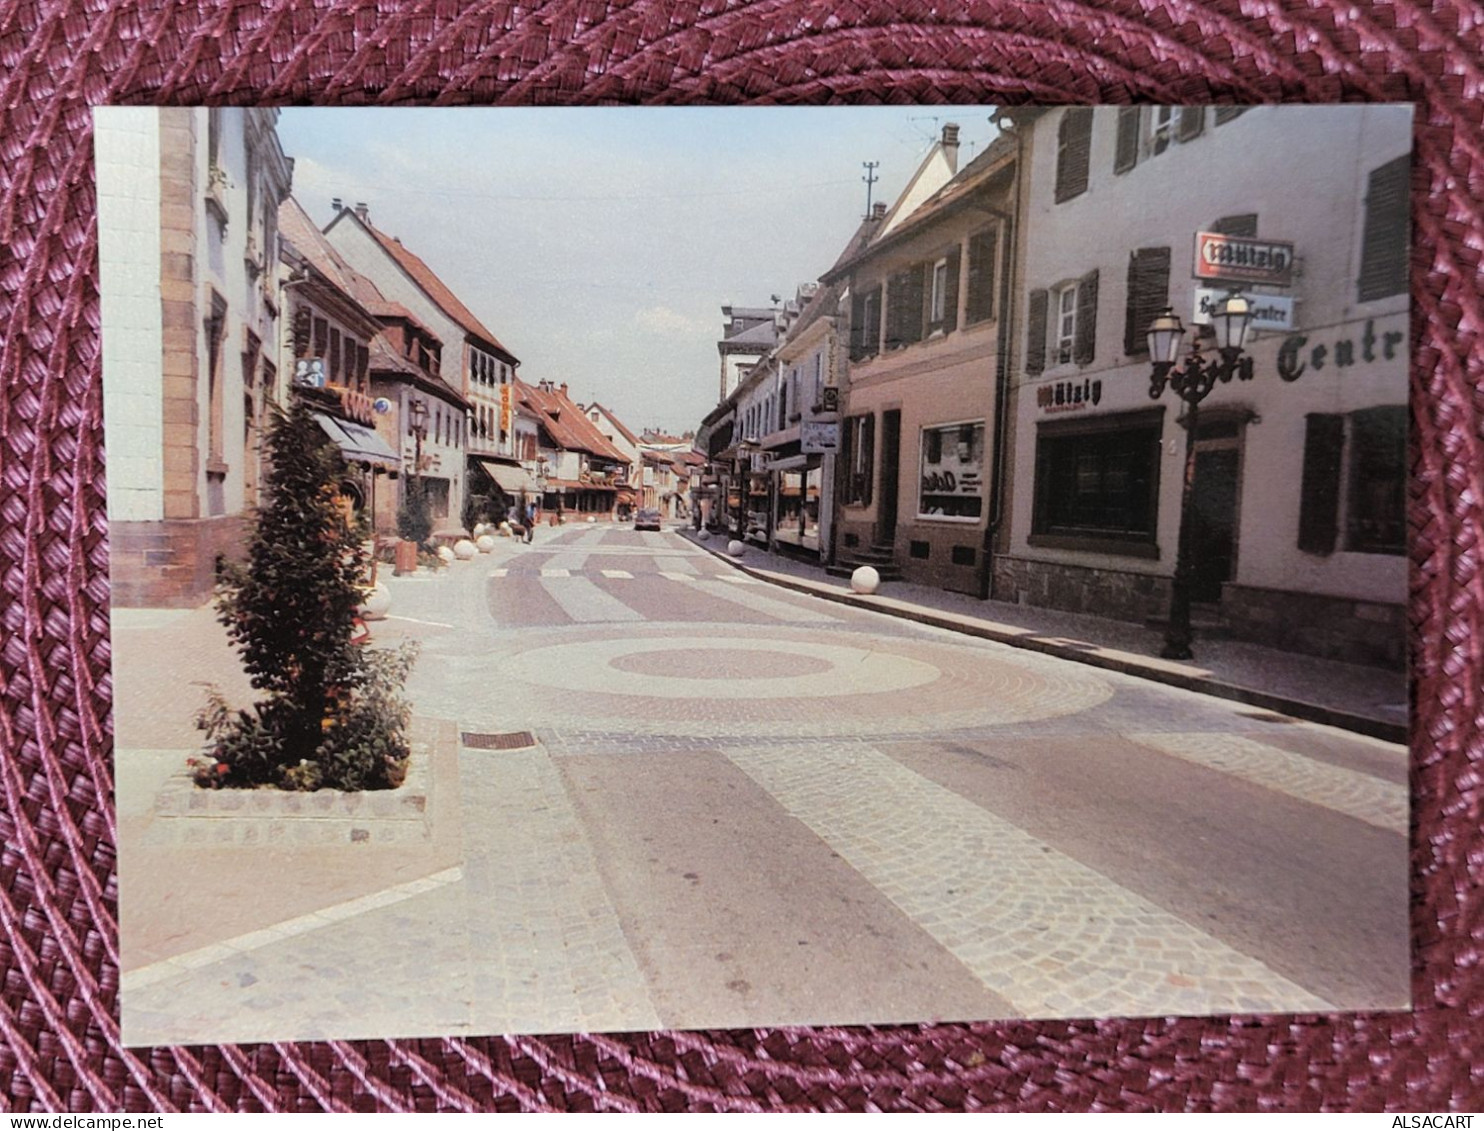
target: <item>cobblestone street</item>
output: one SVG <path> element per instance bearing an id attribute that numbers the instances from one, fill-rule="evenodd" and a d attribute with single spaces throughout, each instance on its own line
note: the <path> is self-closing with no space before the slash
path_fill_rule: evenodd
<path id="1" fill-rule="evenodd" d="M 150 840 L 150 799 L 195 740 L 178 678 L 229 678 L 232 657 L 204 614 L 129 613 L 117 622 L 119 803 L 123 865 L 123 1025 L 129 1044 L 986 1019 L 1399 1009 L 1409 1006 L 1406 748 L 1059 658 L 810 596 L 748 576 L 675 533 L 584 525 L 541 529 L 532 546 L 501 540 L 496 552 L 433 574 L 388 579 L 393 615 L 375 627 L 377 644 L 416 637 L 423 648 L 409 688 L 419 720 L 441 720 L 465 739 L 429 788 L 446 821 L 421 857 L 358 844 L 311 848 L 293 859 L 296 895 L 245 846 L 212 850 L 225 871 L 242 870 L 233 910 L 214 917 L 210 891 L 169 877 L 191 854 Z M 472 735 L 532 737 L 511 749 L 482 748 Z"/>

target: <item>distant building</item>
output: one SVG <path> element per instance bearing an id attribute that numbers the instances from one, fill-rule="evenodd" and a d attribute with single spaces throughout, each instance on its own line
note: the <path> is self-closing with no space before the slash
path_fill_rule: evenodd
<path id="1" fill-rule="evenodd" d="M 371 516 L 395 499 L 395 477 L 403 467 L 393 439 L 390 443 L 378 433 L 371 370 L 372 347 L 382 328 L 374 311 L 385 304 L 374 284 L 350 267 L 327 241 L 292 196 L 279 207 L 282 319 L 287 331 L 279 335 L 279 372 L 287 378 L 290 394 L 310 403 L 322 428 L 341 451 L 347 470 L 340 489 L 356 508 Z M 380 401 L 390 412 L 391 401 Z"/>
<path id="2" fill-rule="evenodd" d="M 725 319 L 722 338 L 718 342 L 720 364 L 719 401 L 725 401 L 749 372 L 776 344 L 778 335 L 777 310 L 773 308 L 750 308 L 727 305 L 721 308 Z"/>
<path id="3" fill-rule="evenodd" d="M 616 516 L 622 519 L 627 517 L 635 505 L 649 505 L 640 501 L 638 490 L 640 479 L 641 453 L 641 441 L 609 408 L 595 402 L 584 407 L 583 411 L 598 432 L 624 456 L 626 461 L 626 470 L 616 494 Z"/>
<path id="4" fill-rule="evenodd" d="M 109 497 L 112 599 L 116 605 L 192 606 L 209 597 L 219 559 L 240 555 L 245 545 L 245 519 L 258 500 L 261 482 L 260 444 L 267 410 L 283 377 L 277 370 L 280 299 L 274 283 L 278 258 L 278 208 L 290 191 L 291 169 L 275 131 L 278 111 L 266 108 L 109 108 L 99 111 L 95 133 L 102 293 L 104 396 L 109 428 Z"/>
<path id="5" fill-rule="evenodd" d="M 1005 285 L 1015 204 L 1016 150 L 1011 143 L 999 139 L 961 170 L 958 166 L 958 126 L 948 124 L 896 203 L 878 213 L 822 281 L 843 288 L 849 314 L 835 533 L 836 555 L 842 568 L 869 563 L 888 577 L 900 575 L 911 581 L 984 596 L 1007 488 L 1001 458 L 1007 449 L 1004 402 L 1009 376 L 1003 363 L 1009 314 Z"/>
<path id="6" fill-rule="evenodd" d="M 534 386 L 518 380 L 515 392 L 520 403 L 534 418 L 538 427 L 538 477 L 543 490 L 541 509 L 559 520 L 572 517 L 614 517 L 621 489 L 628 492 L 629 464 L 622 450 L 606 439 L 580 406 L 570 399 L 567 384 L 544 380 Z"/>
<path id="7" fill-rule="evenodd" d="M 421 258 L 395 238 L 375 228 L 364 203 L 352 208 L 342 206 L 325 230 L 326 237 L 356 269 L 370 278 L 387 299 L 406 308 L 442 342 L 439 376 L 470 406 L 465 422 L 443 421 L 441 404 L 433 406 L 442 433 L 456 437 L 464 457 L 454 466 L 445 467 L 439 479 L 448 483 L 446 509 L 450 526 L 459 523 L 466 491 L 481 495 L 505 494 L 489 464 L 519 467 L 515 446 L 515 374 L 519 361 Z"/>

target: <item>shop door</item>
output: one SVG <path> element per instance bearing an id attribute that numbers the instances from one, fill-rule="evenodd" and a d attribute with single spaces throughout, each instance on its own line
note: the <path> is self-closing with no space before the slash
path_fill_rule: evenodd
<path id="1" fill-rule="evenodd" d="M 1221 597 L 1223 583 L 1232 579 L 1236 555 L 1237 511 L 1240 452 L 1236 446 L 1225 445 L 1218 447 L 1198 447 L 1196 455 L 1196 480 L 1192 499 L 1191 522 L 1191 542 L 1194 558 L 1192 581 L 1192 599 L 1199 602 L 1218 602 Z"/>
<path id="2" fill-rule="evenodd" d="M 900 439 L 900 410 L 889 410 L 883 413 L 883 432 L 881 454 L 881 484 L 877 538 L 878 544 L 889 546 L 895 543 L 898 513 Z"/>

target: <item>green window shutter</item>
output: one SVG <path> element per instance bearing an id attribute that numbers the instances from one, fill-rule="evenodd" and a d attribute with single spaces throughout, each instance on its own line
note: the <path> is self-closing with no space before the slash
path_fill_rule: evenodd
<path id="1" fill-rule="evenodd" d="M 1306 427 L 1302 474 L 1298 540 L 1298 548 L 1304 552 L 1328 556 L 1336 547 L 1344 427 L 1343 417 L 1337 414 L 1306 414 Z"/>
<path id="2" fill-rule="evenodd" d="M 1140 107 L 1122 107 L 1118 112 L 1114 170 L 1115 174 L 1122 174 L 1134 168 L 1137 163 L 1140 125 Z"/>
<path id="3" fill-rule="evenodd" d="M 1408 287 L 1409 189 L 1410 163 L 1409 155 L 1403 155 L 1375 169 L 1370 175 L 1365 207 L 1363 243 L 1358 285 L 1359 301 L 1368 301 L 1406 292 Z"/>
<path id="4" fill-rule="evenodd" d="M 1169 289 L 1171 248 L 1140 248 L 1131 254 L 1129 264 L 1124 353 L 1129 356 L 1139 356 L 1148 353 L 1147 333 L 1150 324 L 1169 303 Z"/>
<path id="5" fill-rule="evenodd" d="M 1038 375 L 1044 371 L 1046 358 L 1048 303 L 1048 293 L 1044 288 L 1031 291 L 1029 296 L 1025 372 L 1029 375 Z"/>
<path id="6" fill-rule="evenodd" d="M 1079 281 L 1077 293 L 1077 318 L 1073 351 L 1074 359 L 1078 365 L 1089 365 L 1095 358 L 1099 274 L 1095 269 Z"/>

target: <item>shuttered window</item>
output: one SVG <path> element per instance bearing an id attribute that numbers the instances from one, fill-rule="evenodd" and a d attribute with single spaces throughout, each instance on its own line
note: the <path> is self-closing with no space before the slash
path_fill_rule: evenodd
<path id="1" fill-rule="evenodd" d="M 1404 406 L 1381 406 L 1352 413 L 1350 419 L 1351 443 L 1346 504 L 1346 548 L 1352 552 L 1402 554 L 1405 550 L 1407 411 Z"/>
<path id="2" fill-rule="evenodd" d="M 1370 175 L 1365 207 L 1364 231 L 1358 290 L 1359 301 L 1368 301 L 1406 292 L 1408 287 L 1409 155 L 1403 155 L 1375 169 Z"/>
<path id="3" fill-rule="evenodd" d="M 1258 213 L 1245 213 L 1225 216 L 1214 222 L 1208 230 L 1223 235 L 1244 238 L 1256 238 L 1258 230 Z"/>
<path id="4" fill-rule="evenodd" d="M 1140 116 L 1140 107 L 1125 107 L 1118 110 L 1114 170 L 1116 174 L 1124 173 L 1134 168 L 1138 159 Z"/>
<path id="5" fill-rule="evenodd" d="M 887 329 L 885 345 L 887 349 L 895 349 L 921 341 L 924 334 L 925 311 L 924 307 L 933 263 L 918 263 L 909 269 L 893 275 L 888 281 L 886 296 L 886 315 Z"/>
<path id="6" fill-rule="evenodd" d="M 874 456 L 874 415 L 862 415 L 850 417 L 846 420 L 843 456 L 846 470 L 844 503 L 865 506 L 871 503 Z"/>
<path id="7" fill-rule="evenodd" d="M 1078 283 L 1076 305 L 1077 312 L 1073 358 L 1078 365 L 1091 364 L 1095 355 L 1099 273 L 1094 269 Z"/>
<path id="8" fill-rule="evenodd" d="M 1301 487 L 1298 548 L 1307 553 L 1330 555 L 1335 549 L 1338 526 L 1341 466 L 1344 430 L 1343 417 L 1337 414 L 1309 413 L 1306 417 L 1306 428 Z"/>
<path id="9" fill-rule="evenodd" d="M 850 339 L 850 359 L 855 361 L 874 356 L 878 352 L 880 339 L 881 290 L 879 286 L 869 290 L 854 294 L 852 300 Z"/>
<path id="10" fill-rule="evenodd" d="M 1215 125 L 1220 126 L 1235 119 L 1245 113 L 1251 107 L 1239 106 L 1217 106 L 1215 114 Z"/>
<path id="11" fill-rule="evenodd" d="M 1089 108 L 1072 108 L 1064 113 L 1059 125 L 1055 201 L 1061 203 L 1083 193 L 1088 187 L 1093 111 Z"/>
<path id="12" fill-rule="evenodd" d="M 1028 375 L 1038 375 L 1044 371 L 1046 363 L 1047 329 L 1049 292 L 1042 289 L 1032 291 L 1029 296 L 1025 370 Z"/>
<path id="13" fill-rule="evenodd" d="M 928 269 L 931 273 L 930 309 L 931 313 L 929 331 L 953 332 L 957 326 L 960 264 L 961 260 L 960 251 L 956 248 L 943 259 L 929 265 Z"/>
<path id="14" fill-rule="evenodd" d="M 1182 142 L 1189 141 L 1200 135 L 1204 128 L 1205 107 L 1184 107 L 1179 110 L 1177 130 L 1177 137 Z"/>
<path id="15" fill-rule="evenodd" d="M 1138 356 L 1148 353 L 1147 335 L 1150 324 L 1169 303 L 1169 290 L 1171 251 L 1169 247 L 1138 249 L 1131 254 L 1128 268 L 1126 317 L 1124 353 L 1130 356 Z"/>
<path id="16" fill-rule="evenodd" d="M 994 291 L 996 280 L 997 230 L 992 229 L 975 234 L 969 241 L 968 270 L 965 323 L 972 324 L 994 317 Z"/>

